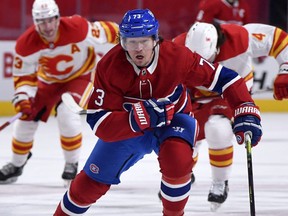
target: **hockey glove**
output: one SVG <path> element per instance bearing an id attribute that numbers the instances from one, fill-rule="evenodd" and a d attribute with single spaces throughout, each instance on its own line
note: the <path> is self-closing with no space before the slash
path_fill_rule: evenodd
<path id="1" fill-rule="evenodd" d="M 129 116 L 130 125 L 133 131 L 142 131 L 148 128 L 162 127 L 170 124 L 174 114 L 174 105 L 170 100 L 164 99 L 158 99 L 160 100 L 152 99 L 148 99 L 150 100 L 143 101 L 133 104 L 132 109 Z"/>
<path id="2" fill-rule="evenodd" d="M 30 98 L 29 100 L 29 96 L 24 92 L 20 92 L 15 94 L 13 100 L 12 98 L 12 102 L 15 108 L 15 110 L 18 114 L 18 112 L 22 112 L 23 114 L 21 118 L 19 119 L 26 120 L 32 120 L 32 103 Z"/>
<path id="3" fill-rule="evenodd" d="M 281 65 L 279 74 L 276 77 L 274 81 L 274 98 L 277 100 L 288 99 L 288 65 L 286 64 L 282 65 Z"/>
<path id="4" fill-rule="evenodd" d="M 251 142 L 252 146 L 256 146 L 260 140 L 262 135 L 262 129 L 260 121 L 261 121 L 259 108 L 253 103 L 244 103 L 236 108 L 235 111 L 233 126 L 233 131 L 236 137 L 238 144 L 243 144 L 244 142 L 244 134 L 247 132 L 251 134 Z"/>

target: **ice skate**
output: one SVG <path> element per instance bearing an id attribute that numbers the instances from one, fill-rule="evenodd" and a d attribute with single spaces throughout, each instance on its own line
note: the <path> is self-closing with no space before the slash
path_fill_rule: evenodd
<path id="1" fill-rule="evenodd" d="M 68 187 L 70 184 L 71 180 L 73 180 L 77 174 L 78 166 L 78 162 L 76 163 L 67 163 L 66 161 L 65 165 L 64 170 L 62 174 L 62 178 L 64 181 L 64 187 Z"/>
<path id="2" fill-rule="evenodd" d="M 16 182 L 19 176 L 22 175 L 24 167 L 29 159 L 31 158 L 32 154 L 30 151 L 29 153 L 26 161 L 23 165 L 19 167 L 16 166 L 11 163 L 4 165 L 0 171 L 0 184 L 10 184 Z"/>
<path id="3" fill-rule="evenodd" d="M 211 204 L 210 206 L 210 210 L 214 212 L 220 207 L 222 203 L 224 203 L 227 198 L 229 189 L 228 184 L 228 180 L 224 181 L 213 181 L 208 195 L 208 200 Z"/>
<path id="4" fill-rule="evenodd" d="M 195 176 L 193 172 L 191 175 L 191 186 L 195 181 Z M 158 197 L 161 201 L 162 199 L 161 190 L 160 192 L 159 190 L 158 195 Z"/>

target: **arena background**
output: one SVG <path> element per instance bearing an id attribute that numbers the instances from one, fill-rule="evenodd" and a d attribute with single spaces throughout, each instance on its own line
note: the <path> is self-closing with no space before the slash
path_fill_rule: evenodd
<path id="1" fill-rule="evenodd" d="M 56 0 L 57 4 L 59 5 L 61 16 L 67 16 L 75 14 L 79 14 L 85 17 L 89 20 L 110 20 L 119 23 L 125 12 L 132 9 L 139 8 L 148 8 L 153 11 L 160 24 L 160 34 L 167 39 L 171 39 L 182 32 L 187 31 L 195 19 L 199 0 L 104 0 Z M 13 62 L 13 56 L 15 41 L 29 26 L 33 24 L 31 13 L 32 4 L 34 0 L 1 0 L 0 3 L 0 95 L 0 116 L 13 115 L 14 111 L 10 101 L 13 94 L 13 83 L 11 69 Z M 277 101 L 273 100 L 272 91 L 268 89 L 272 88 L 273 79 L 278 71 L 278 65 L 274 59 L 270 58 L 265 58 L 263 62 L 254 61 L 255 73 L 255 84 L 252 90 L 256 93 L 253 96 L 263 112 L 288 112 L 288 100 L 284 101 Z M 277 26 L 287 31 L 287 0 L 247 0 L 250 5 L 252 22 L 269 24 Z M 99 46 L 99 51 L 103 54 L 112 47 L 111 46 Z"/>

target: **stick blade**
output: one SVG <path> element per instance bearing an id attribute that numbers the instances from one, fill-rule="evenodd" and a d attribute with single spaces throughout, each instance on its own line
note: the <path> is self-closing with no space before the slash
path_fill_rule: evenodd
<path id="1" fill-rule="evenodd" d="M 67 92 L 62 94 L 61 98 L 63 102 L 71 111 L 75 113 L 80 114 L 82 113 L 84 109 L 77 104 L 73 98 L 73 97 L 69 92 L 68 94 Z"/>

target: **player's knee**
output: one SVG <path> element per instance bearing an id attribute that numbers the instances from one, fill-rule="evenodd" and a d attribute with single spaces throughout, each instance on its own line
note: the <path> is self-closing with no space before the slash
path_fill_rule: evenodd
<path id="1" fill-rule="evenodd" d="M 227 118 L 223 116 L 219 115 L 211 115 L 205 125 L 205 132 L 207 143 L 208 141 L 209 148 L 215 149 L 224 148 L 233 145 L 233 141 L 235 140 L 232 129 L 230 120 Z"/>
<path id="2" fill-rule="evenodd" d="M 74 202 L 79 205 L 84 206 L 90 205 L 95 202 L 109 190 L 110 186 L 110 185 L 105 184 L 97 182 L 93 180 L 83 171 L 81 171 L 77 176 L 71 183 L 71 185 L 69 191 L 70 196 L 73 201 Z"/>
<path id="3" fill-rule="evenodd" d="M 39 122 L 30 121 L 26 121 L 20 120 L 18 121 L 16 121 L 14 125 L 13 136 L 16 140 L 20 140 L 23 142 L 29 142 L 34 139 L 34 136 L 36 131 L 39 124 Z"/>
<path id="4" fill-rule="evenodd" d="M 193 151 L 191 147 L 187 142 L 182 139 L 178 138 L 169 138 L 164 141 L 161 145 L 159 155 L 159 160 L 161 171 L 164 175 L 168 177 L 175 178 L 182 177 L 188 174 L 191 174 L 193 165 L 193 159 L 192 157 Z"/>
<path id="5" fill-rule="evenodd" d="M 81 124 L 81 120 L 79 115 L 70 111 L 62 102 L 57 108 L 57 119 L 61 135 L 68 137 L 71 137 L 81 133 L 82 129 Z"/>

